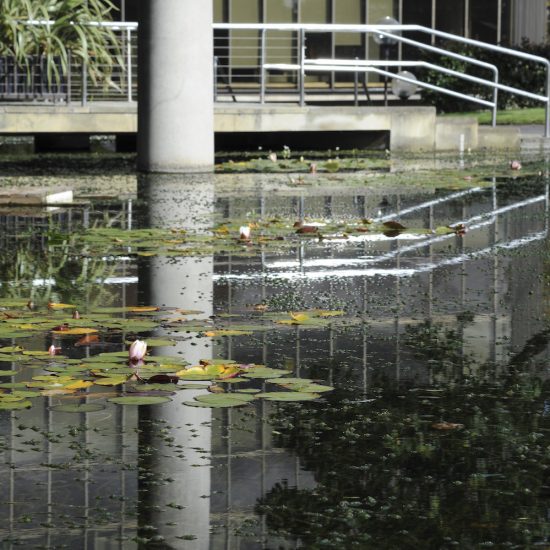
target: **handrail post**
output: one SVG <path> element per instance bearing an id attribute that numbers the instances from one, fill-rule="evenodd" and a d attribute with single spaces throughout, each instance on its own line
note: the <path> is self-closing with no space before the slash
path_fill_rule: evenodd
<path id="1" fill-rule="evenodd" d="M 265 41 L 266 35 L 266 30 L 265 28 L 261 30 L 260 41 L 260 103 L 264 104 L 265 100 L 265 96 L 266 76 L 264 67 L 266 60 L 266 45 Z"/>
<path id="2" fill-rule="evenodd" d="M 492 117 L 492 127 L 496 127 L 497 121 L 498 99 L 498 88 L 495 86 L 493 89 L 493 104 L 494 102 Z M 498 85 L 499 77 L 499 73 L 498 68 L 495 67 L 493 70 L 494 72 L 494 79 L 495 85 Z"/>
<path id="3" fill-rule="evenodd" d="M 81 74 L 82 79 L 81 100 L 81 105 L 86 107 L 87 103 L 87 65 L 85 60 L 83 60 L 82 63 L 81 67 L 82 75 Z"/>
<path id="4" fill-rule="evenodd" d="M 546 91 L 547 99 L 545 111 L 545 138 L 550 138 L 550 63 L 548 60 L 546 63 L 546 76 L 547 74 Z"/>
<path id="5" fill-rule="evenodd" d="M 72 82 L 71 58 L 71 49 L 68 49 L 67 54 L 67 95 L 66 104 L 69 105 L 71 104 Z"/>
<path id="6" fill-rule="evenodd" d="M 213 63 L 213 94 L 214 102 L 218 101 L 217 100 L 217 85 L 218 63 L 218 56 L 214 56 Z"/>
<path id="7" fill-rule="evenodd" d="M 127 76 L 127 98 L 128 102 L 132 102 L 133 98 L 132 97 L 132 60 L 131 51 L 132 47 L 131 40 L 131 32 L 130 28 L 127 28 L 126 39 L 127 43 L 126 54 Z"/>
<path id="8" fill-rule="evenodd" d="M 354 102 L 355 106 L 358 106 L 358 71 L 355 71 L 354 74 Z M 355 57 L 355 60 L 358 60 L 358 57 Z"/>
<path id="9" fill-rule="evenodd" d="M 304 107 L 305 103 L 305 48 L 306 48 L 305 41 L 305 33 L 304 28 L 300 29 L 299 52 L 300 78 L 300 106 Z"/>

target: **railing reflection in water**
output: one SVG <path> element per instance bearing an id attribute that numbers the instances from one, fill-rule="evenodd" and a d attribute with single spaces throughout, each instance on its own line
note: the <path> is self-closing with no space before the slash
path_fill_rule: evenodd
<path id="1" fill-rule="evenodd" d="M 306 308 L 325 293 L 328 305 L 346 302 L 362 321 L 350 329 L 306 329 L 299 326 L 244 338 L 229 336 L 216 343 L 193 334 L 173 347 L 156 353 L 181 353 L 192 361 L 214 356 L 275 366 L 292 365 L 297 376 L 322 372 L 329 383 L 338 383 L 342 363 L 353 372 L 361 396 L 383 376 L 396 382 L 414 381 L 427 386 L 446 373 L 434 373 L 412 354 L 406 342 L 406 327 L 417 326 L 427 319 L 458 328 L 464 354 L 475 352 L 479 362 L 487 359 L 499 366 L 511 349 L 521 348 L 541 323 L 545 294 L 537 275 L 544 272 L 542 255 L 509 255 L 508 250 L 526 251 L 547 239 L 548 187 L 539 181 L 532 193 L 517 197 L 511 188 L 489 187 L 444 194 L 440 197 L 396 195 L 343 195 L 311 197 L 305 191 L 284 197 L 239 198 L 217 195 L 213 181 L 174 181 L 173 176 L 153 176 L 141 182 L 140 194 L 150 204 L 150 226 L 190 225 L 207 230 L 215 216 L 238 217 L 247 211 L 267 217 L 284 207 L 290 215 L 335 218 L 347 211 L 349 218 L 372 215 L 379 220 L 399 219 L 408 226 L 433 229 L 438 225 L 464 221 L 470 228 L 465 237 L 433 235 L 412 240 L 357 240 L 312 247 L 301 244 L 284 257 L 264 253 L 252 258 L 235 256 L 142 260 L 134 282 L 117 282 L 121 297 L 138 294 L 141 301 L 201 310 L 205 318 L 220 312 L 243 312 L 251 303 L 272 301 L 289 293 L 301 297 Z M 285 479 L 300 487 L 314 487 L 315 480 L 289 451 L 279 448 L 267 420 L 277 409 L 264 401 L 252 412 L 185 408 L 176 399 L 171 405 L 138 412 L 122 407 L 72 418 L 50 411 L 47 398 L 41 411 L 2 413 L 5 472 L 0 483 L 6 497 L 1 507 L 8 521 L 2 537 L 37 542 L 51 546 L 65 542 L 84 548 L 127 548 L 136 535 L 162 537 L 175 548 L 230 548 L 237 540 L 234 530 L 246 519 L 254 518 L 254 504 L 277 482 Z M 35 432 L 46 434 L 41 464 L 22 449 Z M 474 323 L 457 325 L 457 314 L 472 312 Z M 265 527 L 258 518 L 252 529 L 256 536 L 265 536 Z M 56 435 L 67 433 L 73 437 L 68 449 Z M 292 547 L 294 543 L 281 541 L 281 547 Z M 197 539 L 176 539 L 183 534 Z"/>

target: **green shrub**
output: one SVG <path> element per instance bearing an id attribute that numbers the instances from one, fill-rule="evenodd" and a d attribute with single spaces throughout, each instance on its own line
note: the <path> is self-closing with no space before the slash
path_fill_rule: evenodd
<path id="1" fill-rule="evenodd" d="M 543 64 L 468 45 L 458 45 L 447 49 L 465 56 L 496 65 L 499 70 L 499 83 L 542 95 L 546 95 L 546 70 Z M 420 69 L 417 74 L 420 80 L 466 94 L 493 101 L 493 90 L 489 87 L 428 69 Z M 422 94 L 425 103 L 436 106 L 439 113 L 471 111 L 484 108 L 478 104 L 434 91 L 423 89 Z M 441 66 L 490 80 L 494 77 L 490 70 L 442 55 L 423 51 L 422 59 Z M 525 107 L 542 107 L 542 103 L 535 100 L 501 91 L 498 91 L 498 109 L 505 109 Z M 516 50 L 546 58 L 550 58 L 550 44 L 535 44 L 525 41 Z"/>
<path id="2" fill-rule="evenodd" d="M 67 71 L 70 56 L 78 62 L 86 64 L 88 75 L 94 83 L 101 82 L 109 84 L 113 66 L 115 62 L 122 64 L 116 36 L 110 28 L 88 24 L 94 21 L 112 21 L 111 11 L 117 8 L 108 0 L 0 0 L 0 55 L 13 58 L 19 66 L 29 72 L 31 63 L 38 58 L 46 71 L 48 82 L 58 84 Z M 28 20 L 52 21 L 52 24 L 28 24 Z"/>

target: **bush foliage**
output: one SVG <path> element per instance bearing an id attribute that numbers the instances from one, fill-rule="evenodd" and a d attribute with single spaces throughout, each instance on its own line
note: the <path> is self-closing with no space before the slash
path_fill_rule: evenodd
<path id="1" fill-rule="evenodd" d="M 116 37 L 110 28 L 89 23 L 99 21 L 112 21 L 111 11 L 116 7 L 108 0 L 0 0 L 0 55 L 14 59 L 18 66 L 29 71 L 30 65 L 38 59 L 41 65 L 46 67 L 48 81 L 58 83 L 67 72 L 70 57 L 81 63 L 86 65 L 88 74 L 94 83 L 101 82 L 108 84 L 114 61 L 121 62 Z"/>
<path id="2" fill-rule="evenodd" d="M 546 70 L 543 64 L 480 48 L 466 45 L 455 47 L 449 47 L 448 50 L 465 56 L 496 65 L 499 70 L 499 83 L 542 95 L 546 95 Z M 492 101 L 494 91 L 489 87 L 428 69 L 421 69 L 418 75 L 420 80 L 456 91 Z M 436 106 L 438 112 L 462 112 L 485 108 L 478 104 L 434 91 L 423 89 L 422 94 L 425 102 Z M 492 80 L 493 76 L 490 70 L 442 55 L 429 52 L 424 52 L 423 60 L 474 76 Z M 542 102 L 498 90 L 498 109 L 505 109 L 527 107 L 542 107 Z M 550 44 L 536 44 L 525 41 L 516 50 L 550 59 Z"/>

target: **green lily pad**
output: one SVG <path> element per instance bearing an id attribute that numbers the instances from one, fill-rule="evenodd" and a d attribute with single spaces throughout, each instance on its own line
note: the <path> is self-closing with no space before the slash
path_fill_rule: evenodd
<path id="1" fill-rule="evenodd" d="M 281 378 L 267 379 L 266 382 L 282 385 L 287 384 L 292 384 L 296 383 L 307 384 L 311 383 L 313 381 L 310 379 L 305 378 L 289 377 L 279 377 Z"/>
<path id="2" fill-rule="evenodd" d="M 300 381 L 289 383 L 279 383 L 276 379 L 273 382 L 284 387 L 290 390 L 305 393 L 321 393 L 331 391 L 335 389 L 331 386 L 318 384 L 306 382 L 300 382 Z"/>
<path id="3" fill-rule="evenodd" d="M 61 366 L 49 366 L 44 369 L 49 372 L 54 372 L 58 374 L 71 376 L 76 373 L 80 373 L 88 371 L 89 369 L 87 365 L 76 365 L 72 366 L 65 367 Z"/>
<path id="4" fill-rule="evenodd" d="M 179 391 L 183 387 L 173 383 L 165 383 L 167 384 L 159 383 L 146 383 L 144 384 L 136 384 L 131 386 L 131 391 L 142 392 L 146 392 L 150 391 L 159 390 L 169 392 Z M 129 387 L 126 391 L 130 391 Z"/>
<path id="5" fill-rule="evenodd" d="M 14 390 L 10 395 L 15 396 L 21 398 L 31 398 L 38 397 L 42 394 L 39 392 L 28 390 Z"/>
<path id="6" fill-rule="evenodd" d="M 30 400 L 8 401 L 4 400 L 0 400 L 0 410 L 16 410 L 28 408 L 32 407 L 32 403 Z"/>
<path id="7" fill-rule="evenodd" d="M 290 392 L 272 392 L 258 393 L 253 397 L 265 399 L 269 401 L 293 402 L 294 401 L 307 401 L 316 399 L 320 397 L 320 395 L 315 393 L 303 392 L 292 391 Z"/>
<path id="8" fill-rule="evenodd" d="M 247 379 L 237 377 L 232 377 L 234 378 L 216 378 L 212 379 L 217 383 L 226 384 L 238 384 L 246 382 L 250 381 Z"/>
<path id="9" fill-rule="evenodd" d="M 122 405 L 149 405 L 160 404 L 165 403 L 171 401 L 170 397 L 162 396 L 122 396 L 108 399 L 108 401 L 114 403 Z"/>
<path id="10" fill-rule="evenodd" d="M 17 374 L 17 371 L 11 370 L 0 370 L 0 377 L 8 376 L 12 376 Z"/>
<path id="11" fill-rule="evenodd" d="M 0 299 L 0 306 L 10 308 L 25 307 L 29 301 L 28 299 L 16 299 L 10 298 L 12 299 Z"/>
<path id="12" fill-rule="evenodd" d="M 230 407 L 241 406 L 253 401 L 253 396 L 242 394 L 228 394 L 224 393 L 222 394 L 209 394 L 197 396 L 195 397 L 195 401 L 210 407 L 216 408 L 223 407 Z M 186 401 L 184 404 L 188 404 Z"/>
<path id="13" fill-rule="evenodd" d="M 94 380 L 94 384 L 104 386 L 114 386 L 119 385 L 125 383 L 128 379 L 128 377 L 123 375 L 119 375 L 121 376 L 105 377 L 99 378 Z"/>
<path id="14" fill-rule="evenodd" d="M 181 390 L 190 390 L 205 389 L 209 387 L 209 385 L 207 384 L 191 383 L 186 383 L 182 384 L 178 384 L 178 388 Z"/>
<path id="15" fill-rule="evenodd" d="M 15 353 L 23 351 L 24 348 L 23 348 L 19 346 L 7 346 L 5 347 L 1 347 L 0 349 L 0 353 Z"/>
<path id="16" fill-rule="evenodd" d="M 243 377 L 253 379 L 268 379 L 280 377 L 290 373 L 291 371 L 280 369 L 275 369 L 267 367 L 254 367 L 242 375 Z"/>
<path id="17" fill-rule="evenodd" d="M 0 388 L 5 389 L 12 389 L 25 388 L 27 383 L 23 382 L 8 382 L 0 384 Z"/>
<path id="18" fill-rule="evenodd" d="M 56 412 L 79 413 L 96 412 L 105 409 L 105 405 L 97 403 L 85 403 L 81 404 L 65 404 L 49 407 L 49 410 Z"/>
<path id="19" fill-rule="evenodd" d="M 261 392 L 261 390 L 253 388 L 245 388 L 241 389 L 238 389 L 236 393 L 241 394 L 256 394 Z"/>

